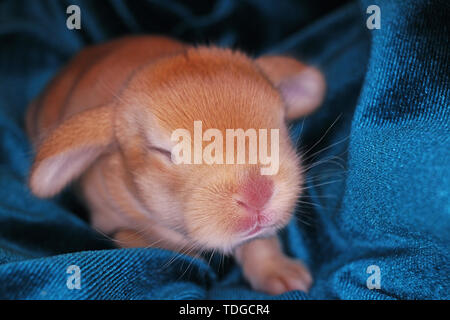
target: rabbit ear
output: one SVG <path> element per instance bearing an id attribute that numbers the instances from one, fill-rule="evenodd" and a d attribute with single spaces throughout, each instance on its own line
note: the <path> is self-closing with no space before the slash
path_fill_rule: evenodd
<path id="1" fill-rule="evenodd" d="M 37 154 L 32 166 L 29 184 L 33 194 L 39 197 L 50 197 L 56 194 L 60 191 L 70 182 L 81 175 L 112 143 L 114 138 L 113 127 L 113 109 L 110 105 L 87 110 L 73 116 L 66 120 L 53 130 L 37 147 Z"/>
<path id="2" fill-rule="evenodd" d="M 280 92 L 286 104 L 286 119 L 291 120 L 308 114 L 312 112 L 322 103 L 325 93 L 326 84 L 324 77 L 321 72 L 314 68 L 303 64 L 293 58 L 282 56 L 264 56 L 256 59 L 256 62 L 269 79 Z"/>

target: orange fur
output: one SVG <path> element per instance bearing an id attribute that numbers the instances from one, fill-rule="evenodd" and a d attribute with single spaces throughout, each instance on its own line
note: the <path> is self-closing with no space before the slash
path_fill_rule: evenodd
<path id="1" fill-rule="evenodd" d="M 302 178 L 299 159 L 289 140 L 285 121 L 309 113 L 319 105 L 323 96 L 324 82 L 319 72 L 288 57 L 263 57 L 255 60 L 238 51 L 213 47 L 192 47 L 164 37 L 141 36 L 125 38 L 83 50 L 58 74 L 41 95 L 33 102 L 27 115 L 27 129 L 37 152 L 30 176 L 30 186 L 33 193 L 42 197 L 53 196 L 73 180 L 77 181 L 84 199 L 89 207 L 93 226 L 104 233 L 116 233 L 117 243 L 123 247 L 149 245 L 172 249 L 200 251 L 204 249 L 216 249 L 227 253 L 239 246 L 238 260 L 244 267 L 259 270 L 259 260 L 248 254 L 241 235 L 237 231 L 242 220 L 249 213 L 236 202 L 234 195 L 258 172 L 259 165 L 172 165 L 163 150 L 169 151 L 174 144 L 170 140 L 171 131 L 182 127 L 192 132 L 194 120 L 203 121 L 203 129 L 216 128 L 223 132 L 230 128 L 280 129 L 280 166 L 278 174 L 270 177 L 275 189 L 264 209 L 271 213 L 272 226 L 259 235 L 272 238 L 265 240 L 258 240 L 258 244 L 281 256 L 280 247 L 273 245 L 275 232 L 288 222 L 301 188 Z M 263 285 L 268 281 L 259 277 L 251 280 L 253 286 L 269 292 L 280 292 L 280 285 Z M 264 268 L 257 275 L 274 277 L 273 269 L 268 275 Z M 290 260 L 284 256 L 283 265 Z"/>

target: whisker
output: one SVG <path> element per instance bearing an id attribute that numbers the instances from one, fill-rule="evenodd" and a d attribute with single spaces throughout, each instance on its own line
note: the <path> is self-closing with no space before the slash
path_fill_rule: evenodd
<path id="1" fill-rule="evenodd" d="M 299 144 L 301 139 L 303 130 L 306 117 L 304 117 L 302 121 L 301 128 L 300 132 L 296 140 L 295 145 L 297 148 Z M 291 124 L 290 126 L 292 127 L 293 125 Z"/>
<path id="2" fill-rule="evenodd" d="M 296 220 L 297 221 L 304 224 L 309 227 L 312 227 L 312 223 L 305 220 L 301 219 L 298 217 L 294 217 Z"/>
<path id="3" fill-rule="evenodd" d="M 304 187 L 303 190 L 307 190 L 313 188 L 315 188 L 321 186 L 330 184 L 338 182 L 340 182 L 343 180 L 341 179 L 337 180 L 336 180 L 325 182 L 317 185 L 307 186 L 309 187 Z"/>
<path id="4" fill-rule="evenodd" d="M 345 161 L 337 156 L 332 156 L 332 157 L 325 159 L 321 160 L 310 165 L 305 167 L 302 172 L 306 172 L 313 168 L 328 162 L 333 163 L 337 165 L 342 169 L 345 170 L 345 169 L 344 165 L 336 161 L 333 161 L 336 159 L 341 161 L 345 163 Z"/>
<path id="5" fill-rule="evenodd" d="M 334 143 L 330 145 L 325 147 L 318 151 L 310 155 L 309 156 L 302 159 L 304 161 L 306 161 L 310 159 L 316 155 L 317 155 L 328 149 L 333 147 L 349 139 L 350 137 L 350 135 L 349 135 L 345 138 L 341 139 L 341 140 Z"/>
<path id="6" fill-rule="evenodd" d="M 343 113 L 341 113 L 325 132 L 319 140 L 311 147 L 305 152 L 304 153 L 305 155 L 309 152 L 324 139 L 327 134 L 340 118 L 341 118 L 342 114 Z"/>
<path id="7" fill-rule="evenodd" d="M 335 173 L 323 174 L 324 175 L 318 174 L 319 175 L 310 176 L 305 179 L 305 183 L 313 182 L 314 181 L 327 179 L 335 177 L 341 177 L 345 174 L 342 172 L 333 172 Z"/>
<path id="8" fill-rule="evenodd" d="M 193 266 L 194 259 L 191 259 L 191 261 L 186 269 L 178 278 L 178 280 L 182 279 L 183 277 L 189 269 L 191 266 L 192 264 Z"/>
<path id="9" fill-rule="evenodd" d="M 186 249 L 184 245 L 180 245 L 180 247 L 175 251 L 173 251 L 173 257 L 165 264 L 160 268 L 163 270 L 171 265 L 178 259 L 189 252 L 189 254 L 196 244 L 194 243 Z"/>
<path id="10" fill-rule="evenodd" d="M 297 201 L 297 203 L 312 205 L 322 207 L 322 206 L 316 203 L 304 201 L 299 200 L 301 201 Z"/>

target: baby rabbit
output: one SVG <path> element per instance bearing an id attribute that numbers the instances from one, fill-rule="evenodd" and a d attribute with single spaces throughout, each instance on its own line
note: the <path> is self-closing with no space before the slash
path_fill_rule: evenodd
<path id="1" fill-rule="evenodd" d="M 301 162 L 289 139 L 286 122 L 311 113 L 322 102 L 326 83 L 320 72 L 289 57 L 265 55 L 254 60 L 241 52 L 209 46 L 192 46 L 161 36 L 137 36 L 124 38 L 84 49 L 53 79 L 41 95 L 32 102 L 26 116 L 27 131 L 36 151 L 29 179 L 30 190 L 38 197 L 52 197 L 74 180 L 90 211 L 92 227 L 113 237 L 118 245 L 124 247 L 157 247 L 194 254 L 208 249 L 233 254 L 253 288 L 272 294 L 279 294 L 291 290 L 308 290 L 312 282 L 311 276 L 301 262 L 293 260 L 282 253 L 276 232 L 288 223 L 301 190 L 303 179 Z M 195 137 L 194 121 L 201 121 L 203 130 L 214 129 L 225 136 L 227 129 L 277 129 L 278 135 L 279 165 L 274 175 L 261 174 L 262 162 L 233 164 L 215 163 L 175 163 L 173 149 L 176 145 L 172 133 L 181 128 Z"/>

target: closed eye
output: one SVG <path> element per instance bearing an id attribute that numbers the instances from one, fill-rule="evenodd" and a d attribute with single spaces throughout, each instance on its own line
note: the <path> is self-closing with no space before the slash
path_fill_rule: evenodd
<path id="1" fill-rule="evenodd" d="M 153 146 L 150 146 L 149 149 L 152 153 L 153 152 L 160 154 L 164 156 L 170 161 L 172 161 L 171 158 L 171 151 L 165 150 L 165 149 Z"/>

